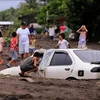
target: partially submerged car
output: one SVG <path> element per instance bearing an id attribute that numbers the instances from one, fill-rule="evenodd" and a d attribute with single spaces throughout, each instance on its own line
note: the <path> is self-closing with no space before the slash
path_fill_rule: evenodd
<path id="1" fill-rule="evenodd" d="M 71 79 L 69 78 L 74 79 L 100 79 L 100 51 L 96 50 L 87 50 L 71 49 L 50 49 L 52 50 L 47 50 L 44 54 L 43 58 L 39 66 L 39 72 L 40 76 L 48 78 L 65 79 Z"/>
<path id="2" fill-rule="evenodd" d="M 100 51 L 98 50 L 91 50 L 69 49 L 49 49 L 51 50 L 46 50 L 44 53 L 43 57 L 40 62 L 39 65 L 38 71 L 37 75 L 38 74 L 43 77 L 49 78 L 60 79 L 100 79 Z M 15 75 L 19 75 L 20 71 L 20 65 L 19 67 L 15 67 L 8 69 L 2 70 L 4 71 L 0 71 L 0 74 L 4 74 L 7 75 L 5 74 Z M 15 71 L 13 70 L 16 69 Z"/>

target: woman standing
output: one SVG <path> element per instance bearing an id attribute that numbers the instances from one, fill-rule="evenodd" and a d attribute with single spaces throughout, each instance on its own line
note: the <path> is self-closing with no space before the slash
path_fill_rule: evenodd
<path id="1" fill-rule="evenodd" d="M 79 38 L 78 47 L 80 49 L 84 49 L 86 46 L 86 35 L 88 31 L 85 25 L 82 25 L 80 29 L 76 30 L 78 31 L 76 32 L 80 34 Z"/>

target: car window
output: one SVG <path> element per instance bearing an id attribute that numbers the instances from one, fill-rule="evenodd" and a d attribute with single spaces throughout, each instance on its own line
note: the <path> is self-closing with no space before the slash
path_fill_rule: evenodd
<path id="1" fill-rule="evenodd" d="M 71 65 L 72 63 L 72 61 L 70 57 L 67 53 L 59 52 L 55 52 L 50 64 L 50 66 L 54 66 L 67 65 Z"/>
<path id="2" fill-rule="evenodd" d="M 99 61 L 100 63 L 100 51 L 98 50 L 75 50 L 74 53 L 84 62 L 88 62 L 89 63 L 94 62 L 98 62 Z"/>

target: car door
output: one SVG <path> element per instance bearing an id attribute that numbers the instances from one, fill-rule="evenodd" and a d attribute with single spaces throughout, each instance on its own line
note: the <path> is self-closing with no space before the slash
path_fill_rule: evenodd
<path id="1" fill-rule="evenodd" d="M 68 75 L 69 76 L 70 75 L 73 69 L 73 64 L 72 60 L 70 56 L 67 52 L 63 52 L 59 51 L 61 52 L 55 52 L 48 67 L 46 68 L 45 75 L 47 78 L 55 78 L 62 79 L 66 79 Z"/>

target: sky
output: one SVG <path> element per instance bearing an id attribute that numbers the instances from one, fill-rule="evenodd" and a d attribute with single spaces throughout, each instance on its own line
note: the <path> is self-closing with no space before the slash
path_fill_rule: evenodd
<path id="1" fill-rule="evenodd" d="M 21 2 L 25 2 L 25 0 L 0 0 L 0 11 L 2 11 L 12 7 L 17 8 L 20 3 Z"/>

